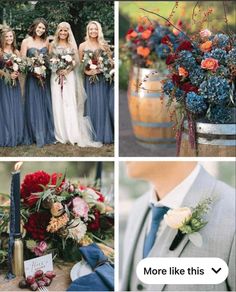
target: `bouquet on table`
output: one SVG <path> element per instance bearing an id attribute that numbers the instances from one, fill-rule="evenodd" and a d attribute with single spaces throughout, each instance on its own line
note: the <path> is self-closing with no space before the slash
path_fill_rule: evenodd
<path id="1" fill-rule="evenodd" d="M 233 123 L 233 109 L 235 105 L 236 94 L 235 93 L 236 63 L 236 39 L 235 35 L 229 35 L 222 33 L 214 34 L 207 29 L 200 31 L 199 36 L 192 41 L 191 39 L 185 40 L 180 43 L 175 53 L 171 53 L 167 58 L 166 62 L 169 67 L 170 73 L 169 80 L 164 81 L 163 92 L 169 96 L 169 105 L 174 104 L 176 113 L 177 123 L 177 153 L 179 150 L 184 120 L 188 119 L 190 141 L 192 148 L 196 148 L 195 141 L 195 121 L 200 120 L 204 122 L 217 123 Z"/>
<path id="2" fill-rule="evenodd" d="M 41 54 L 37 54 L 33 57 L 27 57 L 26 60 L 27 72 L 30 72 L 34 77 L 38 79 L 41 86 L 44 87 L 44 85 L 46 78 L 47 72 L 46 59 L 45 55 Z"/>
<path id="3" fill-rule="evenodd" d="M 62 53 L 58 53 L 49 60 L 50 68 L 52 71 L 52 72 L 56 73 L 60 71 L 61 70 L 66 70 L 73 69 L 73 68 L 76 64 L 76 62 L 74 58 L 74 52 L 73 50 L 68 48 L 69 49 L 63 50 L 63 52 Z M 63 94 L 63 90 L 64 84 L 66 81 L 66 77 L 63 75 L 58 75 L 55 80 L 56 81 L 57 81 L 61 88 L 61 94 Z"/>
<path id="4" fill-rule="evenodd" d="M 114 68 L 114 63 L 110 55 L 109 57 L 109 53 L 101 49 L 96 51 L 86 50 L 84 53 L 83 59 L 82 61 L 84 69 L 88 71 L 93 70 L 97 70 L 98 73 L 93 75 L 89 77 L 89 82 L 94 83 L 99 80 L 99 78 L 98 74 L 102 74 L 104 76 L 105 80 L 110 82 L 111 84 L 114 79 L 114 71 L 113 66 Z"/>
<path id="5" fill-rule="evenodd" d="M 139 24 L 134 28 L 130 28 L 126 34 L 126 41 L 122 49 L 126 56 L 130 59 L 132 64 L 139 67 L 148 68 L 156 68 L 158 65 L 158 69 L 163 71 L 166 68 L 164 62 L 163 62 L 171 51 L 176 49 L 180 40 L 185 36 L 181 33 L 174 31 L 173 33 L 168 26 L 164 26 L 157 23 L 144 22 L 143 24 Z"/>
<path id="6" fill-rule="evenodd" d="M 14 86 L 16 85 L 16 81 L 15 79 L 11 79 L 11 77 L 10 75 L 14 72 L 21 73 L 19 72 L 24 73 L 26 69 L 26 63 L 24 59 L 14 54 L 4 54 L 3 57 L 3 65 L 4 63 L 3 72 L 5 73 L 4 75 L 4 79 L 7 85 L 8 84 Z"/>

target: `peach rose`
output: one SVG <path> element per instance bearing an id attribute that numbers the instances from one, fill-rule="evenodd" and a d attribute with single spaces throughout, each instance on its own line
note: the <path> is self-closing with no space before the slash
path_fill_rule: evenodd
<path id="1" fill-rule="evenodd" d="M 182 227 L 185 221 L 189 220 L 191 218 L 192 214 L 191 209 L 187 207 L 181 207 L 183 208 L 178 208 L 171 210 L 168 211 L 167 214 L 164 215 L 164 219 L 167 225 L 172 228 L 174 229 L 178 229 Z"/>
<path id="2" fill-rule="evenodd" d="M 142 38 L 145 39 L 149 39 L 152 33 L 150 30 L 144 30 L 146 31 L 142 32 Z"/>
<path id="3" fill-rule="evenodd" d="M 213 71 L 214 72 L 216 71 L 219 66 L 218 62 L 219 61 L 213 58 L 208 58 L 204 60 L 202 60 L 201 64 L 201 68 Z"/>
<path id="4" fill-rule="evenodd" d="M 61 215 L 63 213 L 64 209 L 62 204 L 58 202 L 57 202 L 53 203 L 53 204 L 50 211 L 51 211 L 51 214 L 56 217 Z"/>
<path id="5" fill-rule="evenodd" d="M 200 31 L 200 37 L 202 38 L 206 38 L 210 37 L 212 33 L 211 32 L 211 31 L 207 29 L 203 29 L 205 30 Z"/>
<path id="6" fill-rule="evenodd" d="M 212 46 L 212 42 L 211 41 L 208 41 L 204 42 L 204 43 L 200 45 L 200 48 L 202 52 L 207 52 L 211 51 Z"/>
<path id="7" fill-rule="evenodd" d="M 187 70 L 185 68 L 181 67 L 179 67 L 178 70 L 179 76 L 187 77 L 189 75 Z"/>
<path id="8" fill-rule="evenodd" d="M 140 55 L 145 58 L 148 57 L 149 53 L 150 55 L 150 49 L 147 47 L 146 47 L 141 46 L 137 47 L 137 54 Z"/>

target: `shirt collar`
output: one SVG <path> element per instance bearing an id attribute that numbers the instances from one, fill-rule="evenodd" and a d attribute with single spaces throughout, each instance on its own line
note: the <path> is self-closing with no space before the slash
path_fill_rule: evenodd
<path id="1" fill-rule="evenodd" d="M 158 201 L 157 199 L 156 192 L 152 186 L 152 189 L 150 195 L 150 204 L 152 204 L 156 206 L 156 207 L 163 206 L 169 207 L 170 209 L 174 209 L 180 207 L 185 197 L 195 180 L 201 168 L 199 164 L 196 165 L 196 166 L 190 174 L 178 185 L 173 189 L 162 199 Z"/>

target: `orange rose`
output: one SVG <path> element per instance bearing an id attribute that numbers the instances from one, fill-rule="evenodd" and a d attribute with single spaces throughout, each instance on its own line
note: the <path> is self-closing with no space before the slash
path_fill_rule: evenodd
<path id="1" fill-rule="evenodd" d="M 150 55 L 150 49 L 147 47 L 146 47 L 141 46 L 137 47 L 137 54 L 140 55 L 145 58 L 148 57 L 149 53 Z"/>
<path id="2" fill-rule="evenodd" d="M 179 76 L 187 77 L 189 75 L 187 70 L 185 68 L 181 67 L 179 67 L 178 70 Z"/>
<path id="3" fill-rule="evenodd" d="M 204 43 L 200 45 L 200 48 L 202 52 L 207 52 L 211 51 L 212 45 L 212 41 L 208 41 L 204 42 Z"/>
<path id="4" fill-rule="evenodd" d="M 149 39 L 152 33 L 148 28 L 147 31 L 146 29 L 143 33 L 142 31 L 142 38 L 145 39 Z"/>
<path id="5" fill-rule="evenodd" d="M 127 34 L 126 36 L 126 40 L 131 40 L 129 39 L 135 38 L 139 35 L 138 34 L 136 31 L 132 31 L 132 32 Z"/>
<path id="6" fill-rule="evenodd" d="M 201 64 L 201 68 L 211 70 L 214 72 L 216 71 L 219 66 L 218 62 L 219 61 L 213 58 L 206 58 L 208 59 L 202 60 Z"/>

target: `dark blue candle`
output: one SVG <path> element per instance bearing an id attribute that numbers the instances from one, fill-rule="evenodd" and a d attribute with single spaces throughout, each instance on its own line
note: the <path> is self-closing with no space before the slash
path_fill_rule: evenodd
<path id="1" fill-rule="evenodd" d="M 15 221 L 15 237 L 19 237 L 20 235 L 21 218 L 20 213 L 20 171 L 18 170 L 14 172 L 12 172 L 12 186 L 11 190 L 13 194 L 12 194 L 14 199 L 14 203 Z"/>

